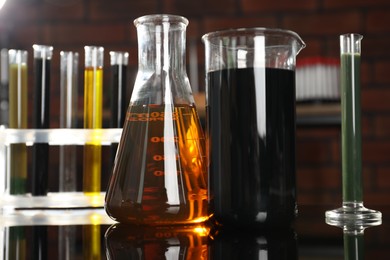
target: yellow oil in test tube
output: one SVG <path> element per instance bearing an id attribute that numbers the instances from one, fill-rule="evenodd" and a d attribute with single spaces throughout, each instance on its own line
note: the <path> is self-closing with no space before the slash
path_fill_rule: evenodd
<path id="1" fill-rule="evenodd" d="M 102 100 L 103 88 L 103 62 L 104 48 L 95 46 L 85 46 L 85 59 L 84 82 L 84 128 L 93 129 L 102 128 L 102 110 L 103 104 Z M 85 144 L 84 153 L 84 163 L 83 186 L 83 191 L 86 193 L 95 193 L 101 191 L 101 146 L 100 142 L 91 142 Z"/>
<path id="2" fill-rule="evenodd" d="M 28 52 L 25 50 L 9 50 L 9 128 L 19 128 L 17 129 L 27 128 L 28 115 L 27 108 L 27 96 L 28 92 L 27 87 L 27 62 Z M 9 176 L 9 190 L 10 194 L 25 194 L 27 191 L 27 146 L 23 143 L 11 144 L 9 148 L 9 171 L 7 175 Z"/>

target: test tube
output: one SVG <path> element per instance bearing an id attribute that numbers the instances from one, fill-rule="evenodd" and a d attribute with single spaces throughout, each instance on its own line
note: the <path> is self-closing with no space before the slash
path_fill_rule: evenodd
<path id="1" fill-rule="evenodd" d="M 112 93 L 111 100 L 111 128 L 122 128 L 123 126 L 127 110 L 128 102 L 126 98 L 127 82 L 127 69 L 129 53 L 127 52 L 111 51 L 110 54 L 111 76 L 111 89 Z M 111 162 L 113 163 L 114 161 L 118 145 L 119 144 L 112 144 L 111 149 Z"/>
<path id="2" fill-rule="evenodd" d="M 0 53 L 0 125 L 4 125 L 7 126 L 8 124 L 8 118 L 9 114 L 8 107 L 9 107 L 8 102 L 8 88 L 9 88 L 8 84 L 9 72 L 8 51 L 7 49 L 2 49 Z"/>
<path id="3" fill-rule="evenodd" d="M 7 241 L 6 242 L 3 246 L 7 245 L 7 248 L 6 253 L 4 259 L 27 259 L 27 255 L 28 251 L 27 246 L 26 232 L 25 227 L 21 226 L 10 226 L 8 227 L 6 226 L 1 228 L 5 228 L 6 232 Z"/>
<path id="4" fill-rule="evenodd" d="M 28 118 L 28 111 L 27 113 L 28 102 L 27 98 L 28 92 L 27 87 L 28 77 L 27 68 L 28 52 L 25 50 L 18 50 L 12 49 L 8 51 L 9 57 L 9 128 L 13 128 L 22 129 L 27 128 Z M 8 162 L 8 174 L 7 183 L 9 183 L 9 190 L 10 194 L 25 194 L 27 191 L 27 146 L 23 143 L 9 145 Z"/>
<path id="5" fill-rule="evenodd" d="M 84 128 L 92 129 L 102 127 L 102 110 L 103 104 L 102 100 L 103 84 L 103 62 L 104 48 L 97 46 L 85 46 L 85 58 L 84 81 Z M 90 193 L 100 192 L 101 188 L 101 143 L 92 141 L 85 144 L 84 151 L 84 161 L 83 184 L 83 192 Z"/>
<path id="6" fill-rule="evenodd" d="M 61 51 L 60 54 L 60 128 L 77 128 L 77 115 L 78 83 L 78 68 L 79 56 L 78 52 L 66 51 Z M 59 192 L 74 192 L 77 188 L 77 179 L 76 175 L 77 169 L 77 151 L 76 146 L 69 145 L 59 146 Z M 77 229 L 73 226 L 63 226 L 58 229 L 59 234 L 58 253 L 59 251 L 58 259 L 61 260 L 70 259 L 68 258 L 76 252 L 76 242 L 74 238 Z"/>
<path id="7" fill-rule="evenodd" d="M 32 127 L 38 129 L 45 129 L 49 128 L 50 89 L 50 78 L 51 62 L 53 51 L 53 46 L 37 45 L 33 45 L 34 55 L 34 87 L 33 122 Z M 47 194 L 49 151 L 49 143 L 34 143 L 32 149 L 32 195 L 37 196 L 45 195 Z"/>
<path id="8" fill-rule="evenodd" d="M 78 70 L 79 54 L 76 52 L 66 51 L 61 51 L 60 54 L 60 128 L 77 128 L 77 109 L 78 87 Z M 76 171 L 77 154 L 75 146 L 67 145 L 65 146 L 61 146 L 59 150 L 60 154 L 59 161 L 59 191 L 66 192 L 76 191 L 77 182 L 76 179 Z"/>
<path id="9" fill-rule="evenodd" d="M 341 114 L 342 120 L 341 125 L 342 167 L 342 198 L 343 200 L 342 207 L 337 209 L 326 212 L 326 223 L 342 227 L 359 225 L 365 227 L 381 224 L 381 212 L 365 208 L 363 204 L 362 154 L 361 153 L 361 132 L 360 77 L 361 49 L 361 41 L 364 36 L 357 34 L 352 33 L 340 35 L 340 58 L 341 62 L 340 71 L 341 99 Z"/>
<path id="10" fill-rule="evenodd" d="M 100 259 L 102 258 L 101 249 L 101 232 L 100 225 L 96 224 L 92 224 L 90 225 L 84 225 L 82 228 L 83 250 L 83 259 Z"/>
<path id="11" fill-rule="evenodd" d="M 347 260 L 363 260 L 365 259 L 364 252 L 364 234 L 363 230 L 357 230 L 344 230 L 343 238 L 344 244 L 344 259 Z"/>

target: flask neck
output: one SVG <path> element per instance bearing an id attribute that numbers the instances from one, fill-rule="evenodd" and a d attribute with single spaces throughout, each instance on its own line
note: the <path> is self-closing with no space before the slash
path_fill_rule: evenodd
<path id="1" fill-rule="evenodd" d="M 165 21 L 162 20 L 158 21 L 147 21 L 137 24 L 138 42 L 138 56 L 139 70 L 146 72 L 153 72 L 157 74 L 178 73 L 175 75 L 185 75 L 185 46 L 186 36 L 185 36 L 187 24 L 180 21 Z"/>

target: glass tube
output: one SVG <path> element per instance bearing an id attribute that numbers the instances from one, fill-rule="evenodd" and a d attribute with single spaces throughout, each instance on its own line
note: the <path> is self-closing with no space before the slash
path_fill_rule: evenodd
<path id="1" fill-rule="evenodd" d="M 84 259 L 101 259 L 101 234 L 100 225 L 94 224 L 90 225 L 86 225 L 82 227 L 83 237 L 83 253 Z"/>
<path id="2" fill-rule="evenodd" d="M 33 45 L 34 55 L 34 85 L 33 124 L 33 128 L 40 129 L 45 129 L 49 128 L 50 92 L 50 78 L 51 62 L 53 51 L 53 46 L 37 45 Z M 34 143 L 32 150 L 32 163 L 33 167 L 32 174 L 32 194 L 37 196 L 46 195 L 48 190 L 48 183 L 49 143 Z"/>
<path id="3" fill-rule="evenodd" d="M 127 74 L 127 71 L 129 52 L 122 52 L 110 51 L 111 76 L 112 98 L 112 103 L 111 126 L 114 128 L 121 128 L 123 125 L 127 109 L 128 101 L 126 98 Z"/>
<path id="4" fill-rule="evenodd" d="M 28 77 L 27 68 L 28 52 L 25 50 L 16 50 L 12 49 L 8 51 L 9 57 L 9 128 L 27 128 L 28 118 L 28 113 L 27 109 L 28 105 L 27 95 L 28 95 L 27 85 Z M 9 183 L 9 190 L 10 194 L 25 194 L 27 191 L 27 148 L 25 144 L 21 143 L 19 144 L 12 144 L 9 146 L 8 161 L 8 178 L 7 183 Z"/>
<path id="5" fill-rule="evenodd" d="M 8 84 L 9 72 L 8 50 L 6 49 L 2 49 L 0 53 L 0 125 L 4 125 L 7 126 L 8 124 L 8 113 L 9 115 L 8 106 L 9 108 L 8 99 L 8 92 L 9 88 Z"/>
<path id="6" fill-rule="evenodd" d="M 102 111 L 103 104 L 102 100 L 103 84 L 103 62 L 104 48 L 95 46 L 85 46 L 85 58 L 84 81 L 84 128 L 102 128 Z M 91 142 L 85 145 L 84 150 L 84 163 L 83 186 L 83 191 L 88 193 L 91 192 L 100 192 L 101 188 L 101 143 Z"/>
<path id="7" fill-rule="evenodd" d="M 363 260 L 365 259 L 364 252 L 364 235 L 363 230 L 356 230 L 354 231 L 344 231 L 343 237 L 344 245 L 344 259 L 347 260 Z"/>
<path id="8" fill-rule="evenodd" d="M 360 95 L 360 79 L 361 45 L 362 35 L 350 33 L 352 34 L 345 34 L 340 36 L 340 55 L 341 65 L 340 69 L 341 97 L 341 113 L 342 121 L 341 125 L 342 139 L 342 184 L 343 202 L 342 207 L 337 209 L 326 212 L 326 223 L 342 227 L 359 225 L 360 226 L 369 226 L 381 224 L 381 212 L 365 208 L 363 204 L 362 162 L 361 149 L 361 127 L 360 122 L 361 116 Z"/>
<path id="9" fill-rule="evenodd" d="M 11 226 L 7 227 L 3 227 L 6 229 L 6 234 L 8 246 L 6 253 L 6 257 L 3 258 L 5 259 L 27 259 L 27 252 L 28 252 L 26 235 L 25 228 L 26 227 L 20 226 Z"/>
<path id="10" fill-rule="evenodd" d="M 111 101 L 111 128 L 122 128 L 123 126 L 127 110 L 128 102 L 126 98 L 127 82 L 127 69 L 129 53 L 125 52 L 111 51 L 110 54 L 111 76 L 111 94 L 112 92 Z M 112 165 L 114 161 L 118 145 L 118 144 L 111 144 L 111 159 Z"/>
<path id="11" fill-rule="evenodd" d="M 79 54 L 76 52 L 67 52 L 61 51 L 60 54 L 60 128 L 77 128 L 78 82 L 78 70 Z M 76 168 L 77 157 L 76 146 L 67 145 L 60 147 L 59 168 L 59 191 L 67 192 L 76 191 L 77 181 L 76 175 L 77 169 Z"/>

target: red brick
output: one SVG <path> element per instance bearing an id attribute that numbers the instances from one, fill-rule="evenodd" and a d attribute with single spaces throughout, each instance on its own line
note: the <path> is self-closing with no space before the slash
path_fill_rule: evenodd
<path id="1" fill-rule="evenodd" d="M 390 89 L 370 88 L 371 89 L 366 88 L 362 89 L 361 102 L 362 107 L 363 111 L 377 112 L 382 111 L 390 111 Z"/>
<path id="2" fill-rule="evenodd" d="M 363 191 L 367 193 L 375 192 L 377 188 L 376 184 L 376 180 L 375 178 L 376 176 L 375 171 L 372 167 L 368 165 L 367 167 L 363 161 L 362 168 L 362 179 Z"/>
<path id="3" fill-rule="evenodd" d="M 215 18 L 205 18 L 203 23 L 204 33 L 212 32 L 214 31 L 234 28 L 253 27 L 277 27 L 277 19 L 273 16 L 262 16 L 260 17 L 241 17 L 233 19 L 231 17 Z"/>
<path id="4" fill-rule="evenodd" d="M 14 28 L 10 34 L 9 33 L 10 40 L 10 44 L 9 48 L 23 48 L 27 50 L 30 50 L 31 46 L 35 43 L 39 42 L 41 38 L 41 28 L 39 25 L 33 24 L 25 24 L 27 25 L 15 26 Z"/>
<path id="5" fill-rule="evenodd" d="M 390 10 L 382 9 L 383 10 L 370 11 L 368 12 L 366 20 L 365 30 L 370 32 L 371 33 L 379 33 L 390 32 L 390 29 L 388 25 L 390 22 Z"/>
<path id="6" fill-rule="evenodd" d="M 387 58 L 387 60 L 390 56 L 390 53 L 388 49 L 390 45 L 390 37 L 386 34 L 382 35 L 372 36 L 371 35 L 365 36 L 363 33 L 362 48 L 362 60 L 365 60 L 366 58 L 371 59 L 376 58 L 380 59 Z"/>
<path id="7" fill-rule="evenodd" d="M 289 11 L 287 12 L 294 11 L 312 11 L 317 9 L 318 7 L 317 1 L 306 0 L 296 1 L 282 0 L 278 1 L 272 0 L 265 0 L 261 1 L 255 0 L 241 0 L 242 10 L 247 13 L 276 11 L 278 12 Z"/>
<path id="8" fill-rule="evenodd" d="M 344 1 L 336 0 L 324 0 L 323 3 L 323 7 L 326 8 L 352 8 L 367 7 L 390 6 L 390 2 L 387 0 L 342 0 Z"/>
<path id="9" fill-rule="evenodd" d="M 360 76 L 361 84 L 362 88 L 371 87 L 373 79 L 373 70 L 372 65 L 368 62 L 365 61 L 367 60 L 364 55 L 364 57 L 362 57 L 361 68 L 361 72 Z"/>
<path id="10" fill-rule="evenodd" d="M 379 189 L 390 190 L 390 166 L 381 166 L 377 171 L 376 180 L 376 184 Z"/>
<path id="11" fill-rule="evenodd" d="M 128 26 L 132 25 L 134 19 L 135 19 L 142 15 L 159 13 L 158 6 L 158 1 L 152 0 L 133 1 L 123 0 L 110 0 L 109 3 L 104 0 L 94 0 L 89 2 L 88 11 L 88 15 L 90 19 L 95 20 L 107 20 L 111 21 L 116 20 L 121 20 L 128 21 Z"/>
<path id="12" fill-rule="evenodd" d="M 374 64 L 374 82 L 376 83 L 385 84 L 389 84 L 390 82 L 389 71 L 390 73 L 390 59 L 389 59 L 385 61 L 379 61 Z"/>
<path id="13" fill-rule="evenodd" d="M 206 0 L 188 0 L 184 1 L 180 0 L 163 0 L 163 13 L 169 13 L 178 14 L 186 16 L 198 16 L 199 14 L 216 15 L 214 14 L 221 15 L 233 15 L 237 13 L 236 2 L 235 0 L 212 0 L 214 1 Z"/>
<path id="14" fill-rule="evenodd" d="M 296 158 L 298 166 L 308 164 L 312 165 L 316 165 L 328 163 L 331 161 L 331 146 L 329 142 L 321 140 L 315 140 L 311 141 L 297 142 L 296 148 L 297 154 Z"/>
<path id="15" fill-rule="evenodd" d="M 323 45 L 323 41 L 320 40 L 316 38 L 310 37 L 306 37 L 308 38 L 303 38 L 301 39 L 305 42 L 306 46 L 299 54 L 297 58 L 298 59 L 302 58 L 307 57 L 317 56 L 322 54 Z"/>
<path id="16" fill-rule="evenodd" d="M 202 24 L 201 19 L 189 19 L 189 23 L 187 27 L 186 33 L 187 41 L 194 40 L 198 42 L 200 45 L 201 41 L 201 35 L 202 37 L 201 26 Z"/>
<path id="17" fill-rule="evenodd" d="M 384 138 L 382 137 L 389 138 L 390 136 L 390 115 L 386 114 L 388 115 L 380 115 L 376 116 L 373 120 L 373 124 L 374 132 L 375 136 Z"/>
<path id="18" fill-rule="evenodd" d="M 341 132 L 340 126 L 319 127 L 307 127 L 301 126 L 303 127 L 297 127 L 296 133 L 297 139 L 298 140 L 303 140 L 312 139 L 317 140 L 321 139 L 323 140 L 338 139 L 340 136 Z"/>
<path id="19" fill-rule="evenodd" d="M 342 158 L 341 151 L 341 136 L 339 138 L 332 141 L 331 144 L 331 161 L 336 164 L 341 165 L 341 156 Z M 341 133 L 339 134 L 341 135 Z"/>
<path id="20" fill-rule="evenodd" d="M 330 13 L 332 12 L 324 13 L 312 13 L 305 15 L 298 14 L 286 15 L 282 20 L 282 24 L 284 28 L 290 28 L 295 31 L 302 36 L 308 35 L 325 36 L 332 35 L 335 37 L 342 33 L 354 31 L 360 31 L 360 27 L 359 22 L 362 18 L 362 14 L 356 11 L 345 11 L 347 12 Z"/>
<path id="21" fill-rule="evenodd" d="M 55 25 L 48 27 L 48 39 L 46 40 L 53 42 L 53 44 L 57 44 L 62 43 L 62 44 L 77 43 L 81 45 L 105 44 L 121 42 L 124 42 L 128 33 L 126 26 L 122 23 L 112 24 L 71 24 L 67 24 Z"/>
<path id="22" fill-rule="evenodd" d="M 383 192 L 385 191 L 379 192 L 370 192 L 364 191 L 363 197 L 364 203 L 366 207 L 371 209 L 375 208 L 379 206 L 388 205 L 389 201 L 389 192 Z"/>
<path id="23" fill-rule="evenodd" d="M 361 133 L 363 138 L 366 138 L 371 137 L 374 135 L 375 131 L 374 126 L 373 119 L 371 115 L 372 114 L 367 115 L 363 114 L 361 117 Z"/>
<path id="24" fill-rule="evenodd" d="M 341 167 L 331 167 L 323 166 L 325 167 L 308 168 L 304 168 L 304 167 L 297 169 L 297 185 L 298 189 L 310 190 L 315 191 L 341 188 Z"/>
<path id="25" fill-rule="evenodd" d="M 332 209 L 341 206 L 342 202 L 342 196 L 341 189 L 333 190 L 321 190 L 321 192 L 306 192 L 298 189 L 297 198 L 298 205 L 298 209 L 299 209 L 299 205 L 330 205 L 328 209 Z"/>
<path id="26" fill-rule="evenodd" d="M 84 16 L 84 6 L 83 2 L 79 1 L 69 4 L 62 4 L 58 5 L 46 3 L 42 3 L 35 1 L 18 1 L 13 0 L 8 2 L 3 8 L 1 14 L 1 19 L 5 21 L 20 22 L 42 22 L 53 21 L 66 20 L 73 19 L 71 20 L 82 19 Z"/>
<path id="27" fill-rule="evenodd" d="M 363 164 L 377 164 L 386 163 L 390 162 L 390 141 L 388 140 L 363 140 L 362 147 L 362 154 Z"/>

